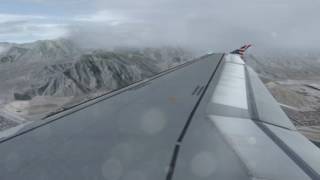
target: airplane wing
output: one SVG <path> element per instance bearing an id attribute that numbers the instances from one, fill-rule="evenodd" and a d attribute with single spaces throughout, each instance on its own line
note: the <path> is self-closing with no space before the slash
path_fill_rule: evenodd
<path id="1" fill-rule="evenodd" d="M 235 180 L 291 180 L 320 179 L 320 150 L 299 133 L 264 86 L 254 71 L 244 63 L 238 52 L 228 54 L 209 54 L 159 74 L 151 78 L 126 87 L 49 117 L 43 121 L 31 124 L 15 133 L 0 140 L 0 179 L 7 180 L 52 180 L 62 179 L 75 180 L 89 179 L 94 180 L 147 180 L 151 179 L 160 180 L 189 180 L 202 179 Z"/>

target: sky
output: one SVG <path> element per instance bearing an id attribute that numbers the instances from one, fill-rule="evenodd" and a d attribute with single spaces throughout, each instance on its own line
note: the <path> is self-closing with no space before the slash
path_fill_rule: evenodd
<path id="1" fill-rule="evenodd" d="M 246 43 L 251 43 L 261 49 L 266 48 L 282 48 L 319 49 L 320 39 L 320 25 L 319 21 L 320 13 L 320 0 L 223 0 L 219 1 L 215 0 L 1 0 L 0 11 L 0 42 L 15 42 L 20 43 L 38 40 L 62 38 L 71 38 L 83 46 L 94 47 L 137 46 L 164 46 L 168 45 L 189 47 L 194 49 L 224 51 L 236 48 Z"/>

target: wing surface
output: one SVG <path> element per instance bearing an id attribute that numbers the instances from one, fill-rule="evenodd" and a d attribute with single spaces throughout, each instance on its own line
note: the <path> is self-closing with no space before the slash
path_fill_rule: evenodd
<path id="1" fill-rule="evenodd" d="M 128 179 L 157 179 L 161 180 L 182 179 L 217 179 L 222 180 L 235 179 L 239 180 L 256 179 L 296 179 L 301 180 L 319 178 L 320 168 L 320 152 L 314 145 L 297 132 L 295 128 L 263 85 L 254 71 L 245 64 L 240 55 L 232 53 L 230 54 L 213 54 L 205 56 L 164 72 L 156 76 L 52 116 L 41 122 L 32 124 L 7 137 L 0 140 L 0 179 L 19 179 L 32 180 L 43 179 L 47 180 L 66 179 L 109 179 L 113 180 Z"/>

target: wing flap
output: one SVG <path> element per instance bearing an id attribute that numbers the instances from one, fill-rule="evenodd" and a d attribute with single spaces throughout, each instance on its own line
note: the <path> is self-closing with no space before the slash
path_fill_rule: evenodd
<path id="1" fill-rule="evenodd" d="M 247 78 L 249 82 L 248 89 L 248 94 L 250 95 L 250 99 L 254 115 L 254 119 L 270 124 L 293 130 L 297 130 L 293 124 L 286 115 L 281 109 L 280 106 L 266 88 L 261 81 L 258 76 L 253 70 L 252 68 L 248 67 L 247 68 Z"/>

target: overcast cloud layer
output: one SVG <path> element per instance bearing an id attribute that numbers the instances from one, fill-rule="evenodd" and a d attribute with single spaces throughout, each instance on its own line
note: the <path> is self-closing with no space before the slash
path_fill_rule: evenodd
<path id="1" fill-rule="evenodd" d="M 92 0 L 2 0 L 0 8 L 0 41 L 19 42 L 27 42 L 42 39 L 52 39 L 62 37 L 70 37 L 85 46 L 106 47 L 121 46 L 125 45 L 138 46 L 181 45 L 203 50 L 225 51 L 249 42 L 261 48 L 306 48 L 319 49 L 320 39 L 320 25 L 319 21 L 320 13 L 320 2 L 316 0 L 227 0 L 220 1 L 212 0 Z"/>

